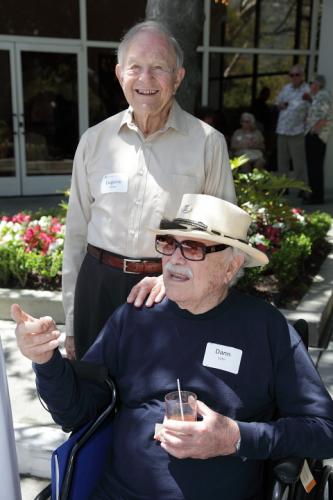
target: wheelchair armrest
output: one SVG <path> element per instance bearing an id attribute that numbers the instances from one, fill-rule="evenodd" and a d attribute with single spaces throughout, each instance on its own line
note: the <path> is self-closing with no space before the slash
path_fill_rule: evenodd
<path id="1" fill-rule="evenodd" d="M 51 483 L 50 483 L 33 499 L 36 500 L 50 500 L 52 491 Z"/>
<path id="2" fill-rule="evenodd" d="M 108 387 L 111 399 L 109 405 L 105 408 L 100 416 L 96 420 L 94 424 L 91 428 L 92 434 L 95 428 L 102 423 L 103 419 L 107 417 L 109 413 L 113 413 L 117 401 L 117 397 L 115 385 L 109 374 L 107 366 L 80 360 L 76 361 L 68 360 L 78 379 L 95 382 L 101 385 L 105 383 Z M 62 426 L 62 430 L 68 433 L 70 432 L 75 433 L 88 422 L 83 422 L 77 427 L 70 427 Z M 90 436 L 88 433 L 88 439 Z"/>
<path id="3" fill-rule="evenodd" d="M 296 482 L 299 478 L 304 462 L 304 458 L 300 458 L 296 457 L 297 458 L 288 458 L 279 460 L 273 467 L 273 472 L 276 478 L 283 483 L 288 484 L 292 484 Z"/>

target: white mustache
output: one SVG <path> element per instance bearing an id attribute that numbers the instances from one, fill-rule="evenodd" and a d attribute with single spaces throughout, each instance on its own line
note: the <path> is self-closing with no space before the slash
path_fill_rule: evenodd
<path id="1" fill-rule="evenodd" d="M 193 279 L 193 273 L 191 269 L 185 266 L 178 264 L 175 265 L 170 262 L 169 262 L 164 266 L 164 270 L 170 273 L 181 275 L 189 279 Z"/>

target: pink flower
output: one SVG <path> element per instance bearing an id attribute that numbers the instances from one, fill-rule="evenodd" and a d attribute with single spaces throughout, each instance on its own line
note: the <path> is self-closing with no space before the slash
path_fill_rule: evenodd
<path id="1" fill-rule="evenodd" d="M 20 224 L 28 222 L 30 222 L 31 218 L 31 216 L 22 212 L 17 214 L 12 217 L 12 221 Z"/>

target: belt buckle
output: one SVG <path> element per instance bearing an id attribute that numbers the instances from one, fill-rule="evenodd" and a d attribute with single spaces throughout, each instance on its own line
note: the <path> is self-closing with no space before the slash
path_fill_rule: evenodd
<path id="1" fill-rule="evenodd" d="M 142 261 L 139 259 L 123 259 L 123 272 L 129 274 L 140 274 L 139 272 L 131 271 L 127 270 L 127 264 L 132 263 L 138 263 Z"/>

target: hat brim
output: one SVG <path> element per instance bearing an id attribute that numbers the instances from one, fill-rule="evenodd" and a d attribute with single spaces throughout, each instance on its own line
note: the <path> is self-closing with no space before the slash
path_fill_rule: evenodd
<path id="1" fill-rule="evenodd" d="M 192 229 L 185 230 L 177 229 L 148 229 L 156 235 L 170 235 L 183 237 L 188 236 L 190 240 L 193 238 L 202 240 L 203 239 L 215 243 L 219 243 L 228 245 L 239 249 L 246 253 L 248 257 L 244 266 L 245 267 L 265 266 L 269 261 L 267 255 L 263 252 L 254 248 L 249 244 L 244 243 L 236 239 L 221 236 L 209 233 L 204 231 Z"/>

